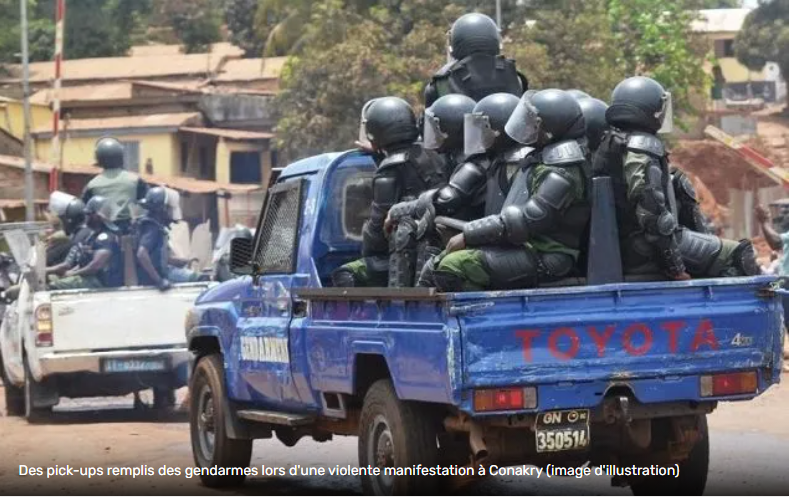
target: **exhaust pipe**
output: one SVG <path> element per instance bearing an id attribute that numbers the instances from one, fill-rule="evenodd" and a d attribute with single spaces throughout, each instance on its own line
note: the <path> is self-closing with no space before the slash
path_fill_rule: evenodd
<path id="1" fill-rule="evenodd" d="M 481 427 L 476 422 L 470 422 L 469 437 L 469 441 L 473 456 L 476 461 L 480 461 L 488 456 L 488 452 L 486 444 L 484 440 L 483 431 Z"/>
<path id="2" fill-rule="evenodd" d="M 469 433 L 469 443 L 474 461 L 478 462 L 487 457 L 489 453 L 484 437 L 484 431 L 480 425 L 466 417 L 447 417 L 444 421 L 444 426 L 448 431 L 463 432 Z"/>

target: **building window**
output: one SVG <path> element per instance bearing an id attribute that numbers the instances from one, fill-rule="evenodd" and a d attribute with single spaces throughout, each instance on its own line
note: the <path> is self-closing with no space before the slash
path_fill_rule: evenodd
<path id="1" fill-rule="evenodd" d="M 199 152 L 199 162 L 200 178 L 205 179 L 209 179 L 209 170 L 208 151 L 207 147 L 200 147 Z"/>
<path id="2" fill-rule="evenodd" d="M 186 173 L 188 169 L 189 151 L 189 147 L 187 142 L 181 142 L 181 162 L 180 166 L 181 173 Z"/>
<path id="3" fill-rule="evenodd" d="M 261 156 L 259 152 L 232 152 L 230 164 L 230 182 L 240 184 L 261 184 L 262 179 Z"/>
<path id="4" fill-rule="evenodd" d="M 126 169 L 133 172 L 139 172 L 140 164 L 140 145 L 138 141 L 123 141 L 121 142 L 124 147 L 124 164 Z"/>
<path id="5" fill-rule="evenodd" d="M 735 56 L 734 45 L 734 39 L 724 39 L 722 40 L 715 40 L 714 45 L 715 57 L 720 58 L 730 58 Z"/>

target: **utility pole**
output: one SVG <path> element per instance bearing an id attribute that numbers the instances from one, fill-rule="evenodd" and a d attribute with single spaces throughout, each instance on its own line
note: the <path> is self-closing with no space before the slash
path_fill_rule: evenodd
<path id="1" fill-rule="evenodd" d="M 496 22 L 499 28 L 499 30 L 502 30 L 501 7 L 501 0 L 496 0 Z"/>
<path id="2" fill-rule="evenodd" d="M 31 114 L 30 110 L 29 67 L 28 38 L 27 5 L 27 0 L 20 0 L 21 36 L 22 59 L 23 69 L 23 101 L 24 123 L 24 131 L 25 189 L 26 221 L 31 222 L 35 220 L 34 191 L 34 180 L 32 168 L 31 154 L 30 131 Z"/>

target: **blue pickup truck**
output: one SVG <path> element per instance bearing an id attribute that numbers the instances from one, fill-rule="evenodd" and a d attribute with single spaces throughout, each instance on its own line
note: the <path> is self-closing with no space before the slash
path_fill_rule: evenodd
<path id="1" fill-rule="evenodd" d="M 275 437 L 290 448 L 305 436 L 324 443 L 334 435 L 357 436 L 363 490 L 375 494 L 430 493 L 447 480 L 441 476 L 466 469 L 548 467 L 605 467 L 615 485 L 630 486 L 634 494 L 702 494 L 706 483 L 709 455 L 707 417 L 721 401 L 749 401 L 780 380 L 782 364 L 783 314 L 774 277 L 761 277 L 670 282 L 620 277 L 620 281 L 574 278 L 541 289 L 445 294 L 430 289 L 330 288 L 330 274 L 337 266 L 359 257 L 362 227 L 371 201 L 374 164 L 368 155 L 354 151 L 321 155 L 288 165 L 270 190 L 253 240 L 234 240 L 231 259 L 237 278 L 203 292 L 186 318 L 186 335 L 194 360 L 190 382 L 191 438 L 195 462 L 202 468 L 221 468 L 201 475 L 204 484 L 211 487 L 240 485 L 248 474 L 253 440 Z M 616 245 L 595 222 L 594 206 L 589 254 Z"/>

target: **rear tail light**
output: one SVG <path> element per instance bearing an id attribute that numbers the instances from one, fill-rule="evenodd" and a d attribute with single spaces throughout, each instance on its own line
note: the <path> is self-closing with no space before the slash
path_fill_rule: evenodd
<path id="1" fill-rule="evenodd" d="M 702 397 L 707 397 L 730 396 L 756 393 L 758 388 L 758 380 L 756 371 L 742 372 L 701 376 L 700 388 Z"/>
<path id="2" fill-rule="evenodd" d="M 51 307 L 45 304 L 38 307 L 35 312 L 36 346 L 41 347 L 48 347 L 53 345 L 53 329 Z"/>
<path id="3" fill-rule="evenodd" d="M 474 390 L 474 410 L 478 412 L 489 411 L 497 411 L 527 409 L 533 409 L 537 407 L 537 392 L 535 387 L 514 387 L 512 388 Z"/>

